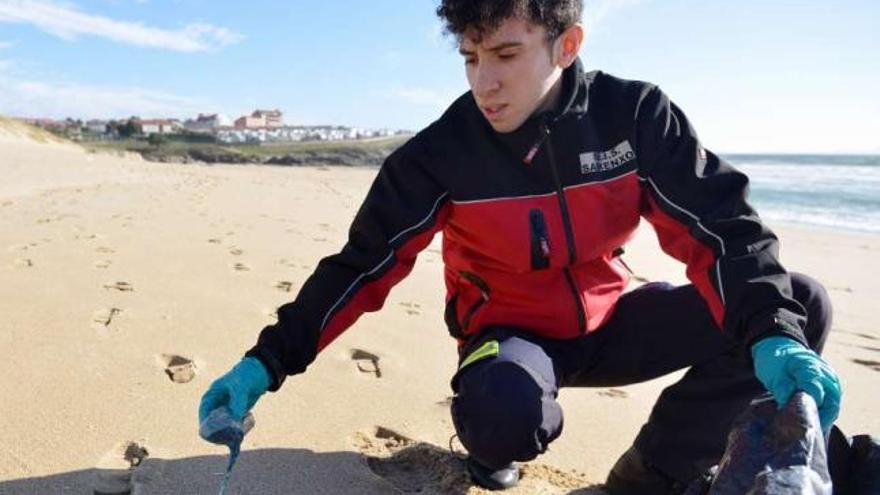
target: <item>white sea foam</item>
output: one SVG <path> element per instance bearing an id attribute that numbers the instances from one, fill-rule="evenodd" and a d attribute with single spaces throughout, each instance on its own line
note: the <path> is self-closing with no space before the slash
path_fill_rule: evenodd
<path id="1" fill-rule="evenodd" d="M 868 156 L 828 156 L 806 155 L 801 156 L 733 155 L 726 159 L 750 177 L 750 193 L 749 200 L 763 218 L 773 221 L 794 223 L 816 227 L 880 233 L 880 157 Z"/>

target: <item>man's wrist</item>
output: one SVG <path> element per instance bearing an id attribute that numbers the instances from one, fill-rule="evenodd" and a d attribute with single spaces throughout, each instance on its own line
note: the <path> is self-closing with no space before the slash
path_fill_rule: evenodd
<path id="1" fill-rule="evenodd" d="M 257 360 L 263 367 L 268 377 L 268 385 L 267 390 L 273 392 L 277 391 L 283 383 L 286 377 L 280 362 L 273 356 L 258 346 L 251 349 L 245 353 L 245 358 L 252 358 Z"/>
<path id="2" fill-rule="evenodd" d="M 270 371 L 266 367 L 258 358 L 252 357 L 244 357 L 241 362 L 248 368 L 251 378 L 256 381 L 250 382 L 254 385 L 264 394 L 272 384 L 272 379 Z"/>
<path id="3" fill-rule="evenodd" d="M 752 349 L 758 342 L 767 338 L 778 336 L 787 337 L 809 348 L 809 346 L 802 329 L 803 317 L 795 313 L 783 308 L 762 313 L 751 318 L 748 323 L 747 330 L 744 341 L 748 349 Z"/>

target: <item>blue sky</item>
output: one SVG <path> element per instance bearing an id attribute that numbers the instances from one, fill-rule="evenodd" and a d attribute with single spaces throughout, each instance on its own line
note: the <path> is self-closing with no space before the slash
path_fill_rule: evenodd
<path id="1" fill-rule="evenodd" d="M 438 0 L 384 0 L 380 2 L 319 0 L 227 2 L 197 0 L 0 0 L 0 114 L 55 117 L 190 116 L 198 112 L 220 112 L 234 118 L 255 108 L 281 108 L 289 124 L 333 124 L 418 130 L 435 119 L 455 96 L 467 90 L 463 64 L 451 39 L 443 37 L 433 12 Z M 880 2 L 867 0 L 809 1 L 585 0 L 587 37 L 582 56 L 588 68 L 657 83 L 686 111 L 708 148 L 723 152 L 880 152 Z"/>

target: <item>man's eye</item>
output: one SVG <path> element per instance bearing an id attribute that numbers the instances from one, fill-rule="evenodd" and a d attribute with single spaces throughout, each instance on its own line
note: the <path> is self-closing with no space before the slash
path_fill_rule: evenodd
<path id="1" fill-rule="evenodd" d="M 513 58 L 517 55 L 513 53 L 501 53 L 503 54 L 499 54 L 499 58 L 503 60 L 508 60 Z"/>

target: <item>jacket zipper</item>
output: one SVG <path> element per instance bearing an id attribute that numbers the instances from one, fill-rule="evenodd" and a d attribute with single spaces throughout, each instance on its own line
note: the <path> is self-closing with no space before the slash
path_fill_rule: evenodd
<path id="1" fill-rule="evenodd" d="M 580 335 L 586 333 L 586 309 L 581 299 L 579 290 L 570 269 L 577 261 L 574 237 L 569 211 L 562 184 L 557 168 L 552 145 L 549 141 L 550 130 L 545 121 L 541 126 L 542 135 L 530 152 L 528 158 L 533 158 L 538 148 L 542 143 L 547 142 L 547 154 L 552 176 L 556 189 L 557 197 L 560 207 L 566 238 L 569 257 L 569 266 L 564 267 L 564 273 L 576 305 L 579 330 Z"/>

